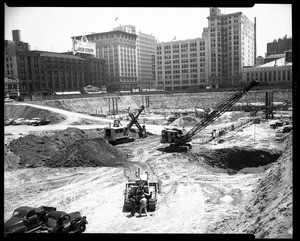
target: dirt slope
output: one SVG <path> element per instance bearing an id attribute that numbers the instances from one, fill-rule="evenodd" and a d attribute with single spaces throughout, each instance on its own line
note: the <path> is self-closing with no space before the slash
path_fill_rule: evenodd
<path id="1" fill-rule="evenodd" d="M 215 108 L 219 102 L 227 98 L 236 92 L 204 92 L 200 93 L 190 93 L 172 94 L 150 95 L 149 101 L 151 110 L 161 110 L 163 113 L 173 111 L 181 108 L 185 109 L 196 108 L 201 108 L 203 109 L 208 107 Z M 62 100 L 34 101 L 37 103 L 76 112 L 93 114 L 102 113 L 107 114 L 109 111 L 109 102 L 112 109 L 112 102 L 108 101 L 110 97 L 93 97 L 91 98 L 68 99 Z M 142 105 L 145 105 L 145 101 L 144 96 L 138 95 L 134 95 L 132 96 L 122 96 L 116 97 L 118 100 L 118 111 L 127 113 L 128 108 L 129 106 L 131 111 L 135 110 Z M 257 91 L 250 91 L 238 101 L 241 103 L 247 103 L 256 102 L 265 103 L 265 90 L 259 90 Z M 280 102 L 287 100 L 292 101 L 292 94 L 291 90 L 281 89 L 283 90 L 269 90 L 274 92 L 274 101 Z M 148 112 L 148 109 L 144 110 Z"/>
<path id="2" fill-rule="evenodd" d="M 58 123 L 65 119 L 65 116 L 46 110 L 44 110 L 27 106 L 26 106 L 4 105 L 4 117 L 7 118 L 23 118 L 27 119 L 38 118 L 46 119 L 50 120 L 52 124 Z"/>
<path id="3" fill-rule="evenodd" d="M 293 201 L 292 164 L 292 135 L 290 135 L 285 149 L 281 157 L 266 171 L 261 179 L 260 179 L 258 187 L 253 192 L 253 196 L 242 212 L 238 215 L 233 217 L 229 217 L 218 223 L 213 227 L 211 226 L 209 230 L 216 233 L 250 233 L 254 234 L 256 238 L 293 238 L 293 224 L 292 220 L 293 206 Z"/>

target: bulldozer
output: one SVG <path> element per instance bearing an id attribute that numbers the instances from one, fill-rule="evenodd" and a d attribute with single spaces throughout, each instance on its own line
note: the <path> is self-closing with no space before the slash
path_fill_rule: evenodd
<path id="1" fill-rule="evenodd" d="M 159 191 L 159 182 L 153 181 L 149 181 L 149 175 L 147 172 L 143 173 L 140 172 L 140 168 L 138 168 L 138 169 L 135 173 L 135 180 L 133 181 L 128 181 L 126 184 L 124 194 L 124 203 L 123 210 L 126 211 L 131 211 L 132 207 L 131 198 L 133 195 L 136 197 L 134 205 L 135 205 L 135 209 L 138 210 L 140 206 L 140 202 L 139 202 L 142 195 L 144 193 L 147 200 L 147 210 L 150 211 L 155 211 L 156 207 L 158 191 Z"/>

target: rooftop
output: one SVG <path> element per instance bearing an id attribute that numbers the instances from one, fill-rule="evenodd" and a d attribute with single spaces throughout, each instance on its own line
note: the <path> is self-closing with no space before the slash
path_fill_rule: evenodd
<path id="1" fill-rule="evenodd" d="M 271 55 L 270 55 L 266 57 L 265 58 L 265 59 L 272 58 L 280 58 L 284 57 L 284 54 L 273 54 Z"/>
<path id="2" fill-rule="evenodd" d="M 101 36 L 110 34 L 119 33 L 129 35 L 134 37 L 138 36 L 136 34 L 130 33 L 120 30 L 115 30 L 111 31 L 98 33 L 86 34 L 85 36 L 89 37 L 94 36 Z M 78 36 L 73 36 L 77 39 L 81 37 L 82 36 L 84 35 L 80 35 Z"/>
<path id="3" fill-rule="evenodd" d="M 271 67 L 278 66 L 276 67 L 283 66 L 288 66 L 293 64 L 290 62 L 285 62 L 285 58 L 283 57 L 278 59 L 267 63 L 256 67 L 260 68 L 267 67 Z"/>
<path id="4" fill-rule="evenodd" d="M 75 55 L 67 54 L 59 53 L 51 52 L 37 51 L 33 51 L 31 52 L 36 52 L 40 54 L 40 56 L 49 57 L 63 58 L 72 59 L 85 60 L 85 59 Z"/>

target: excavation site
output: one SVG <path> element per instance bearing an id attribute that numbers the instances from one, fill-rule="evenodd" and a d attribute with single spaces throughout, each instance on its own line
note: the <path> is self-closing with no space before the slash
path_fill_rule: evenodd
<path id="1" fill-rule="evenodd" d="M 233 91 L 229 92 L 149 94 L 141 95 L 113 95 L 84 98 L 65 98 L 49 100 L 25 101 L 15 101 L 4 104 L 5 123 L 4 132 L 4 221 L 6 226 L 16 209 L 20 207 L 52 207 L 69 214 L 77 212 L 86 217 L 87 224 L 82 231 L 86 233 L 183 234 L 252 234 L 256 238 L 293 238 L 293 185 L 292 181 L 293 163 L 293 137 L 292 94 L 290 90 L 281 89 L 271 90 L 251 90 L 252 85 L 245 92 Z M 138 199 L 137 188 L 144 188 L 147 202 L 147 214 L 143 211 L 139 216 L 140 206 L 131 197 Z M 33 227 L 23 227 L 22 232 L 28 233 L 45 232 L 45 224 L 40 223 Z M 266 102 L 267 92 L 273 92 L 272 104 Z M 21 229 L 7 227 L 8 233 L 21 232 Z M 41 125 L 40 118 L 48 121 Z"/>

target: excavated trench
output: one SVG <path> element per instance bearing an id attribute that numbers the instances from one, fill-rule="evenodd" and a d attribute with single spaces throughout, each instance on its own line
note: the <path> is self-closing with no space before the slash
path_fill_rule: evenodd
<path id="1" fill-rule="evenodd" d="M 282 153 L 275 150 L 262 150 L 247 148 L 243 148 L 236 147 L 232 148 L 226 148 L 215 150 L 211 150 L 206 153 L 202 153 L 201 156 L 204 157 L 204 161 L 208 164 L 213 167 L 218 167 L 235 171 L 239 171 L 245 168 L 249 168 L 262 167 L 274 162 L 280 157 Z"/>

